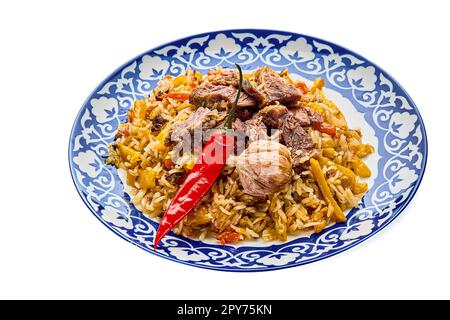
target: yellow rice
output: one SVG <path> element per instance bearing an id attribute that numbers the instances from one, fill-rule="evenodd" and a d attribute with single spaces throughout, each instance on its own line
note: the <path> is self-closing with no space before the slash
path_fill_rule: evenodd
<path id="1" fill-rule="evenodd" d="M 239 240 L 260 238 L 265 241 L 286 240 L 288 235 L 295 235 L 302 231 L 320 232 L 328 225 L 337 221 L 335 207 L 324 198 L 311 170 L 304 171 L 301 175 L 294 173 L 292 181 L 280 191 L 264 199 L 258 198 L 244 193 L 235 168 L 231 165 L 226 165 L 218 179 L 196 209 L 183 220 L 174 230 L 177 234 L 202 239 L 223 235 L 230 232 L 237 233 Z M 173 124 L 185 120 L 197 107 L 186 101 L 179 101 L 170 98 L 156 99 L 159 92 L 189 92 L 205 80 L 199 72 L 189 70 L 184 74 L 177 77 L 167 76 L 161 80 L 157 88 L 144 100 L 136 101 L 130 110 L 127 122 L 119 126 L 117 139 L 112 146 L 108 162 L 126 172 L 126 182 L 130 189 L 131 202 L 142 212 L 152 218 L 158 218 L 162 216 L 179 186 L 171 184 L 167 179 L 167 175 L 188 170 L 192 167 L 194 160 L 193 156 L 185 156 L 179 164 L 171 169 L 166 169 L 165 162 L 171 157 L 170 148 L 165 146 L 165 140 Z M 363 177 L 370 176 L 370 171 L 361 159 L 374 151 L 373 147 L 362 143 L 360 131 L 348 129 L 344 116 L 334 104 L 325 97 L 322 91 L 323 80 L 317 78 L 309 92 L 302 99 L 302 104 L 320 113 L 327 122 L 336 126 L 341 134 L 339 138 L 335 140 L 328 135 L 311 128 L 306 129 L 319 151 L 318 158 L 322 157 L 321 169 L 334 198 L 340 208 L 344 211 L 357 205 L 359 200 L 367 190 L 366 184 L 353 181 L 341 170 L 350 169 L 345 173 Z M 151 120 L 158 115 L 168 121 L 159 133 L 151 134 Z M 285 70 L 281 74 L 288 82 L 295 83 Z"/>

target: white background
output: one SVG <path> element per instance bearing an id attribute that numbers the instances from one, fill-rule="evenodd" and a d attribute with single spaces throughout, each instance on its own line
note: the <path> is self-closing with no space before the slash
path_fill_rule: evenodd
<path id="1" fill-rule="evenodd" d="M 60 1 L 1 1 L 0 8 L 0 99 L 1 106 L 0 183 L 0 298 L 198 298 L 278 298 L 297 299 L 320 298 L 450 298 L 450 275 L 449 145 L 450 137 L 449 24 L 447 1 L 252 1 L 194 1 L 78 1 L 71 3 Z M 348 47 L 383 67 L 405 87 L 419 107 L 425 122 L 429 140 L 429 159 L 425 177 L 417 194 L 404 213 L 381 233 L 355 248 L 331 258 L 304 266 L 280 271 L 242 274 L 211 271 L 185 266 L 153 256 L 129 244 L 101 225 L 83 204 L 72 183 L 67 162 L 67 147 L 71 126 L 80 107 L 94 87 L 120 65 L 136 55 L 162 43 L 205 31 L 247 27 L 287 30 L 320 37 Z"/>

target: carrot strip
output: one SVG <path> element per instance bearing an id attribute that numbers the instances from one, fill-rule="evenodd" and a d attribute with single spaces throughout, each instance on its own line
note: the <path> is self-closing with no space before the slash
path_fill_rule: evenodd
<path id="1" fill-rule="evenodd" d="M 180 101 L 185 101 L 189 99 L 190 93 L 182 92 L 171 92 L 173 93 L 168 93 L 162 96 L 162 98 L 169 98 Z"/>

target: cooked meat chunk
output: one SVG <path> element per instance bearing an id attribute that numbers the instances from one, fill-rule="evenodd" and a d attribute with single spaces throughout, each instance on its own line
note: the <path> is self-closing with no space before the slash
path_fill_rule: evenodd
<path id="1" fill-rule="evenodd" d="M 237 106 L 239 108 L 253 108 L 257 106 L 257 101 L 252 97 L 243 91 L 241 91 Z M 236 90 L 231 99 L 230 103 L 234 103 L 237 94 L 237 90 Z"/>
<path id="2" fill-rule="evenodd" d="M 208 139 L 211 132 L 209 129 L 215 128 L 226 117 L 226 113 L 200 107 L 185 120 L 180 122 L 175 123 L 172 127 L 170 132 L 165 139 L 164 144 L 168 147 L 172 147 L 172 151 L 174 156 L 173 161 L 178 164 L 178 158 L 183 156 L 186 152 L 196 154 L 201 151 L 202 143 Z"/>
<path id="3" fill-rule="evenodd" d="M 281 105 L 272 105 L 266 107 L 259 111 L 259 113 L 262 117 L 262 121 L 267 125 L 273 128 L 279 128 L 281 124 L 281 122 L 284 116 L 288 113 L 288 109 L 285 106 Z"/>
<path id="4" fill-rule="evenodd" d="M 203 132 L 216 126 L 221 120 L 225 118 L 226 114 L 224 113 L 220 113 L 216 110 L 211 110 L 206 108 L 200 107 L 185 120 L 174 124 L 170 136 L 170 140 L 174 142 L 178 142 L 182 141 L 185 136 L 193 133 L 197 129 L 201 128 Z"/>
<path id="5" fill-rule="evenodd" d="M 263 67 L 254 72 L 254 79 L 245 82 L 243 86 L 245 91 L 250 95 L 254 97 L 259 101 L 261 106 L 265 106 L 273 104 L 278 101 L 281 104 L 286 105 L 290 105 L 295 103 L 302 97 L 302 93 L 292 85 L 287 82 L 274 71 L 267 67 Z"/>
<path id="6" fill-rule="evenodd" d="M 237 94 L 237 90 L 234 86 L 219 85 L 215 85 L 211 83 L 204 83 L 191 91 L 189 102 L 200 107 L 212 107 L 217 104 L 219 107 L 224 109 L 234 103 Z M 244 92 L 242 92 L 239 99 L 237 106 L 241 108 L 250 108 L 256 106 L 256 100 Z"/>
<path id="7" fill-rule="evenodd" d="M 307 112 L 309 118 L 311 123 L 314 124 L 320 123 L 324 122 L 324 120 L 322 116 L 317 112 L 310 108 L 306 108 Z"/>
<path id="8" fill-rule="evenodd" d="M 265 100 L 265 97 L 262 92 L 261 92 L 256 89 L 257 85 L 254 81 L 250 82 L 249 80 L 243 80 L 243 90 L 248 94 L 253 97 L 259 102 L 261 102 Z"/>
<path id="9" fill-rule="evenodd" d="M 246 129 L 245 122 L 240 120 L 239 118 L 236 118 L 232 125 L 232 128 L 236 137 L 236 141 L 235 150 L 237 155 L 241 154 L 245 149 L 246 147 L 247 142 L 246 133 Z"/>
<path id="10" fill-rule="evenodd" d="M 240 119 L 242 121 L 246 121 L 252 118 L 253 114 L 257 111 L 253 108 L 237 108 L 236 111 L 236 118 Z"/>
<path id="11" fill-rule="evenodd" d="M 219 85 L 239 87 L 239 77 L 237 71 L 228 69 L 222 69 L 218 72 L 208 73 L 208 74 L 207 78 L 209 82 L 215 85 Z"/>
<path id="12" fill-rule="evenodd" d="M 311 123 L 310 118 L 306 109 L 301 107 L 297 107 L 299 108 L 293 108 L 290 110 L 293 115 L 298 121 L 298 123 L 302 126 L 309 126 Z"/>
<path id="13" fill-rule="evenodd" d="M 264 108 L 259 112 L 262 116 L 263 122 L 267 125 L 274 128 L 279 128 L 283 119 L 287 114 L 291 114 L 296 120 L 298 125 L 303 126 L 310 126 L 311 124 L 320 123 L 324 121 L 321 115 L 315 111 L 309 108 L 299 107 L 288 109 L 281 105 L 272 105 Z"/>
<path id="14" fill-rule="evenodd" d="M 232 125 L 232 129 L 235 131 L 241 132 L 245 132 L 246 129 L 245 122 L 241 120 L 238 118 L 236 118 Z"/>
<path id="15" fill-rule="evenodd" d="M 159 113 L 157 116 L 155 116 L 151 122 L 152 122 L 152 126 L 151 131 L 153 133 L 155 133 L 159 132 L 162 128 L 167 122 L 167 120 L 163 118 Z"/>
<path id="16" fill-rule="evenodd" d="M 204 83 L 192 91 L 190 95 L 189 102 L 200 107 L 210 107 L 217 103 L 223 103 L 228 104 L 235 91 L 234 87 L 226 86 L 217 86 L 210 83 Z"/>
<path id="17" fill-rule="evenodd" d="M 281 135 L 285 145 L 291 149 L 291 154 L 293 162 L 293 166 L 295 167 L 301 164 L 302 158 L 311 154 L 314 149 L 314 144 L 311 138 L 308 134 L 303 128 L 300 124 L 298 119 L 291 113 L 284 118 L 282 123 L 280 127 Z"/>
<path id="18" fill-rule="evenodd" d="M 262 117 L 256 114 L 253 118 L 244 122 L 238 119 L 237 118 L 233 124 L 233 128 L 236 132 L 239 141 L 243 140 L 242 137 L 248 138 L 248 142 L 250 143 L 254 141 L 261 140 L 268 140 L 269 138 L 267 134 L 267 129 L 266 125 L 262 121 Z"/>

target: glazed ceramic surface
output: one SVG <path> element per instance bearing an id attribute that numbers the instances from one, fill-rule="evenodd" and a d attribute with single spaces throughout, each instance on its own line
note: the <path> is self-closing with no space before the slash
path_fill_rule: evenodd
<path id="1" fill-rule="evenodd" d="M 125 64 L 102 82 L 87 99 L 75 120 L 69 143 L 69 160 L 71 172 L 76 188 L 85 203 L 95 216 L 114 233 L 148 252 L 180 263 L 211 269 L 231 271 L 262 271 L 297 266 L 328 257 L 352 247 L 380 231 L 400 214 L 415 194 L 424 173 L 427 156 L 427 145 L 425 129 L 418 110 L 406 92 L 391 76 L 374 64 L 359 55 L 332 43 L 304 35 L 281 31 L 261 30 L 230 30 L 195 35 L 169 43 L 148 51 Z M 218 66 L 233 68 L 238 62 L 246 72 L 266 65 L 277 71 L 287 68 L 292 75 L 307 82 L 321 76 L 326 82 L 325 94 L 342 109 L 350 127 L 362 129 L 364 140 L 375 146 L 376 152 L 366 160 L 374 175 L 368 182 L 370 188 L 357 207 L 347 213 L 347 222 L 330 226 L 318 234 L 304 234 L 289 238 L 287 242 L 271 242 L 255 241 L 223 246 L 212 239 L 200 241 L 169 233 L 163 240 L 157 251 L 153 251 L 153 241 L 158 224 L 141 213 L 132 205 L 115 168 L 105 164 L 109 144 L 113 142 L 117 126 L 126 119 L 127 112 L 135 100 L 145 98 L 165 74 L 177 76 L 190 67 L 203 73 Z"/>

